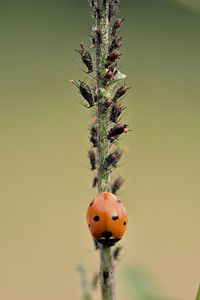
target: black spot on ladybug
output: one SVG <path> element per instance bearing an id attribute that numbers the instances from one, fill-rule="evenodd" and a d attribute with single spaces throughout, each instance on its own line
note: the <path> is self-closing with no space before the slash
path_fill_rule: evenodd
<path id="1" fill-rule="evenodd" d="M 93 200 L 90 204 L 90 206 L 92 206 L 94 202 Z"/>
<path id="2" fill-rule="evenodd" d="M 126 225 L 126 222 L 123 222 L 123 225 Z"/>
<path id="3" fill-rule="evenodd" d="M 90 227 L 90 224 L 88 224 L 88 227 Z"/>
<path id="4" fill-rule="evenodd" d="M 100 217 L 96 215 L 96 217 L 95 215 L 93 219 L 96 223 L 97 222 L 100 220 Z"/>
<path id="5" fill-rule="evenodd" d="M 115 215 L 111 218 L 114 220 L 116 220 L 120 218 L 116 215 Z"/>
<path id="6" fill-rule="evenodd" d="M 105 239 L 110 239 L 108 238 L 112 237 L 112 232 L 106 231 L 107 232 L 102 232 L 102 237 L 107 238 Z"/>

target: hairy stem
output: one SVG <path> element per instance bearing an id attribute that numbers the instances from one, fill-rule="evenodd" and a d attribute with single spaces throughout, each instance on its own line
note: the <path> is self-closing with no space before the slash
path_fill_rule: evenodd
<path id="1" fill-rule="evenodd" d="M 106 71 L 105 64 L 108 52 L 109 34 L 109 21 L 108 17 L 109 9 L 109 0 L 105 0 L 104 3 L 104 10 L 100 14 L 96 12 L 95 18 L 96 20 L 96 32 L 97 30 L 96 39 L 96 94 L 98 103 L 97 106 L 97 114 L 98 136 L 98 177 L 98 191 L 99 193 L 110 190 L 109 175 L 107 171 L 105 170 L 104 165 L 105 160 L 109 153 L 109 142 L 107 138 L 109 121 L 108 116 L 108 112 L 105 108 L 105 102 L 109 96 L 109 91 L 105 89 L 104 80 L 104 75 Z M 114 269 L 113 265 L 112 258 L 111 248 L 100 244 L 100 270 L 101 282 L 102 300 L 115 300 L 114 283 Z M 95 6 L 100 8 L 100 0 L 96 0 Z M 101 34 L 101 41 L 97 35 L 97 34 Z"/>

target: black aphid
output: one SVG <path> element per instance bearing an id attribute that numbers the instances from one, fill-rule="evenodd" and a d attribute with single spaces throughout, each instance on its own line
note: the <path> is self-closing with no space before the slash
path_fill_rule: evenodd
<path id="1" fill-rule="evenodd" d="M 119 0 L 111 0 L 109 4 L 109 22 L 113 16 L 118 12 L 118 8 Z"/>
<path id="2" fill-rule="evenodd" d="M 98 146 L 97 131 L 97 127 L 94 125 L 93 125 L 90 130 L 90 142 L 92 143 L 93 147 L 97 147 Z"/>
<path id="3" fill-rule="evenodd" d="M 113 50 L 107 57 L 105 65 L 106 68 L 110 67 L 112 64 L 113 63 L 121 56 L 121 53 L 117 50 Z"/>
<path id="4" fill-rule="evenodd" d="M 92 93 L 90 88 L 88 84 L 84 82 L 79 80 L 80 82 L 80 84 L 74 80 L 70 80 L 71 84 L 72 83 L 79 88 L 79 90 L 84 99 L 88 102 L 89 106 L 89 108 L 94 106 L 94 102 Z"/>
<path id="5" fill-rule="evenodd" d="M 113 76 L 113 72 L 110 70 L 109 70 L 105 73 L 104 78 L 104 82 L 103 80 L 104 85 L 106 85 L 112 80 Z"/>
<path id="6" fill-rule="evenodd" d="M 113 25 L 111 35 L 116 36 L 116 35 L 118 32 L 120 28 L 122 23 L 125 19 L 123 18 L 121 19 L 120 17 L 118 20 L 117 18 Z"/>
<path id="7" fill-rule="evenodd" d="M 81 94 L 88 103 L 90 108 L 91 107 L 94 106 L 94 102 L 92 93 L 90 88 L 89 85 L 82 81 L 80 81 L 79 89 Z"/>
<path id="8" fill-rule="evenodd" d="M 95 188 L 97 186 L 98 178 L 95 176 L 92 183 L 92 187 Z"/>
<path id="9" fill-rule="evenodd" d="M 114 122 L 112 123 L 117 123 L 118 119 L 122 112 L 125 108 L 126 107 L 124 107 L 119 104 L 115 102 L 113 102 L 110 113 L 110 121 Z"/>
<path id="10" fill-rule="evenodd" d="M 98 29 L 96 29 L 95 33 L 96 31 L 96 42 L 100 44 L 102 43 L 102 34 L 100 30 Z"/>
<path id="11" fill-rule="evenodd" d="M 124 181 L 121 177 L 117 177 L 119 178 L 115 179 L 111 186 L 111 192 L 114 194 L 116 194 L 124 182 Z"/>
<path id="12" fill-rule="evenodd" d="M 86 66 L 88 69 L 88 73 L 92 73 L 93 71 L 93 65 L 92 58 L 90 54 L 85 48 L 82 42 L 80 45 L 81 50 L 80 48 L 80 50 L 75 49 L 76 51 L 80 53 L 81 57 L 81 58 L 83 62 Z"/>
<path id="13" fill-rule="evenodd" d="M 91 170 L 95 170 L 96 168 L 96 154 L 94 150 L 92 149 L 91 148 L 88 152 L 88 157 L 90 161 L 91 169 Z"/>
<path id="14" fill-rule="evenodd" d="M 114 37 L 109 47 L 109 53 L 113 52 L 112 51 L 120 48 L 122 44 L 121 41 L 122 41 L 122 37 Z"/>
<path id="15" fill-rule="evenodd" d="M 121 151 L 123 150 L 118 149 L 113 152 L 109 154 L 105 160 L 104 165 L 104 169 L 107 170 L 108 170 L 113 167 L 116 167 L 121 157 L 123 152 Z"/>
<path id="16" fill-rule="evenodd" d="M 112 100 L 115 101 L 116 101 L 126 93 L 129 88 L 127 85 L 123 85 L 119 87 L 114 96 Z"/>
<path id="17" fill-rule="evenodd" d="M 98 18 L 100 18 L 102 14 L 102 11 L 99 5 L 97 4 L 95 7 L 96 14 Z"/>
<path id="18" fill-rule="evenodd" d="M 128 125 L 126 124 L 121 124 L 121 123 L 116 125 L 112 128 L 111 128 L 108 134 L 108 138 L 111 142 L 115 140 L 117 137 L 123 133 L 127 133 L 128 131 Z"/>
<path id="19" fill-rule="evenodd" d="M 113 256 L 114 260 L 117 260 L 118 262 L 122 249 L 122 248 L 123 247 L 119 246 L 115 248 L 113 252 Z"/>
<path id="20" fill-rule="evenodd" d="M 107 111 L 107 109 L 111 106 L 112 102 L 110 99 L 106 99 L 104 103 L 105 111 Z"/>

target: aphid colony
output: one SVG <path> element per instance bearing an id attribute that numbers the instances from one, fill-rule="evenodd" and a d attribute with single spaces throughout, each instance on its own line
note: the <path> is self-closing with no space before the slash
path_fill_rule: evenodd
<path id="1" fill-rule="evenodd" d="M 107 134 L 106 138 L 108 142 L 110 150 L 101 167 L 109 174 L 116 168 L 121 158 L 124 151 L 120 149 L 117 145 L 118 140 L 121 135 L 128 132 L 128 125 L 121 122 L 122 113 L 126 107 L 121 104 L 122 97 L 125 95 L 129 88 L 125 83 L 120 84 L 118 62 L 121 56 L 120 49 L 122 45 L 122 38 L 119 34 L 124 19 L 119 18 L 113 19 L 118 11 L 118 6 L 119 0 L 106 0 L 96 1 L 92 0 L 91 5 L 94 15 L 97 20 L 102 18 L 104 9 L 109 2 L 108 20 L 111 25 L 110 36 L 111 41 L 107 48 L 107 54 L 103 63 L 103 74 L 100 75 L 96 70 L 97 66 L 94 61 L 98 62 L 92 58 L 91 52 L 94 48 L 97 54 L 103 41 L 105 33 L 102 28 L 95 25 L 92 30 L 92 40 L 91 51 L 80 42 L 80 49 L 74 49 L 80 54 L 80 58 L 87 69 L 86 73 L 92 83 L 90 84 L 84 81 L 80 81 L 70 80 L 78 89 L 87 108 L 92 110 L 92 114 L 96 117 L 90 129 L 89 140 L 92 148 L 88 151 L 88 155 L 91 171 L 96 172 L 91 186 L 95 188 L 99 186 L 98 177 L 99 168 L 100 168 L 98 159 L 100 135 L 97 117 L 99 108 L 107 117 L 108 122 Z M 110 193 L 109 191 L 98 194 L 89 206 L 87 213 L 87 221 L 89 229 L 94 239 L 108 246 L 114 245 L 123 235 L 127 225 L 127 215 L 123 204 L 116 195 L 124 181 L 120 176 L 111 183 Z M 99 91 L 95 80 L 95 76 L 92 75 L 95 70 L 101 85 L 102 93 L 105 93 L 104 100 L 100 108 L 99 104 Z"/>

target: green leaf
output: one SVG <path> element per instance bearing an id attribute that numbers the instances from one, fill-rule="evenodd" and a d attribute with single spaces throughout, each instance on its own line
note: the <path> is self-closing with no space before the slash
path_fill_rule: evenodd
<path id="1" fill-rule="evenodd" d="M 199 286 L 195 300 L 200 300 L 200 284 Z"/>
<path id="2" fill-rule="evenodd" d="M 126 75 L 122 73 L 118 70 L 117 69 L 117 73 L 116 73 L 114 78 L 108 85 L 108 89 L 111 90 L 113 89 L 116 84 L 117 83 L 121 81 L 121 80 L 125 80 L 126 76 Z"/>
<path id="3" fill-rule="evenodd" d="M 126 281 L 127 289 L 132 297 L 131 299 L 146 300 L 167 300 L 161 294 L 160 290 L 152 280 L 152 279 L 148 277 L 145 273 L 140 270 L 142 269 L 134 268 L 128 268 L 125 272 L 125 277 Z"/>

